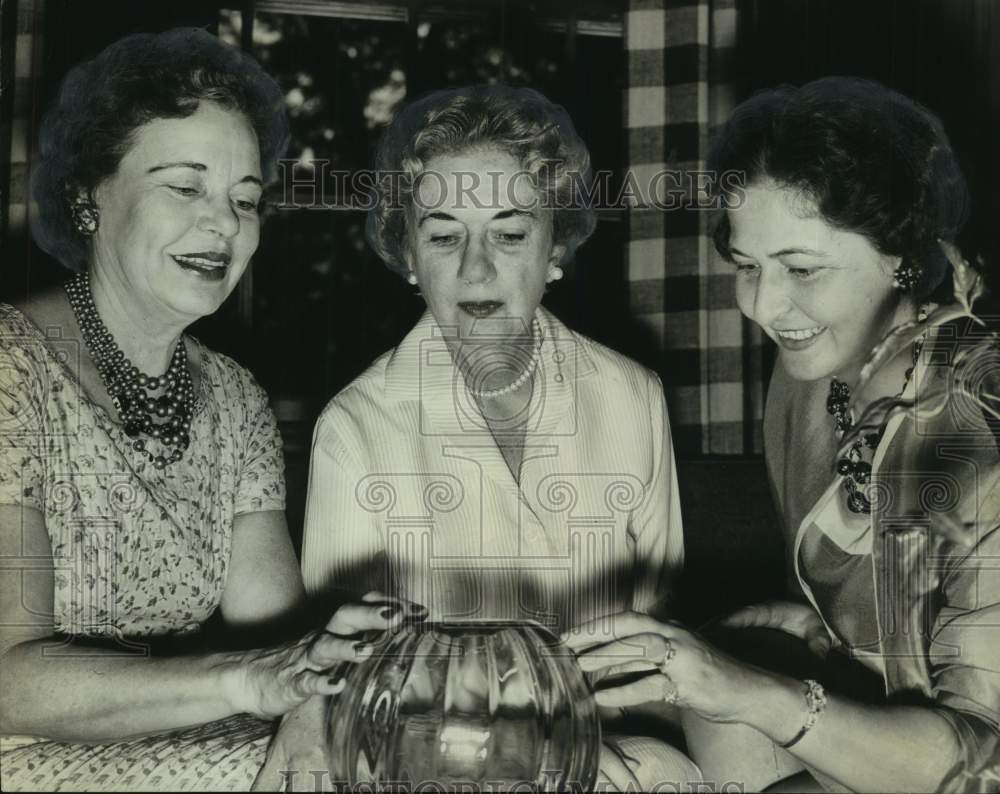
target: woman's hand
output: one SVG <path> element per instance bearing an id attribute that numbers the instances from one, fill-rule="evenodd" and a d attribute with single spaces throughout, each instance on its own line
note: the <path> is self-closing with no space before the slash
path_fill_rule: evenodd
<path id="1" fill-rule="evenodd" d="M 326 732 L 324 722 L 328 699 L 321 697 L 312 697 L 284 716 L 279 727 L 268 748 L 265 762 L 258 774 L 252 787 L 251 791 L 309 791 L 332 790 L 324 744 Z"/>
<path id="2" fill-rule="evenodd" d="M 788 601 L 773 601 L 745 607 L 730 615 L 721 621 L 721 625 L 730 628 L 740 628 L 759 627 L 779 630 L 803 640 L 811 652 L 824 659 L 832 648 L 833 641 L 823 621 L 813 608 L 809 605 Z"/>
<path id="3" fill-rule="evenodd" d="M 370 632 L 380 632 L 400 625 L 406 618 L 421 620 L 426 616 L 426 608 L 373 591 L 365 595 L 360 603 L 346 605 L 337 610 L 323 630 L 311 632 L 297 641 L 266 649 L 256 650 L 240 654 L 231 678 L 230 699 L 236 711 L 245 712 L 267 719 L 282 715 L 314 695 L 335 695 L 343 689 L 345 682 L 333 669 L 341 663 L 360 661 L 370 656 L 376 643 L 370 639 Z"/>
<path id="4" fill-rule="evenodd" d="M 706 719 L 717 722 L 744 722 L 744 715 L 763 697 L 768 673 L 740 662 L 714 648 L 695 634 L 674 623 L 662 623 L 643 613 L 623 612 L 585 623 L 564 634 L 562 639 L 577 655 L 580 666 L 587 673 L 599 672 L 606 683 L 595 694 L 598 705 L 624 707 L 662 699 L 693 710 Z M 624 683 L 608 685 L 608 677 L 628 675 Z M 634 673 L 650 673 L 636 679 Z"/>

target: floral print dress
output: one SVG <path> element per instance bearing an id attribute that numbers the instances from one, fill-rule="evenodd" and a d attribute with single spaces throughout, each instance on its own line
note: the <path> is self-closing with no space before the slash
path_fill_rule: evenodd
<path id="1" fill-rule="evenodd" d="M 85 394 L 76 375 L 83 352 L 75 341 L 63 339 L 57 329 L 39 330 L 14 308 L 0 303 L 0 503 L 32 508 L 42 513 L 49 536 L 55 573 L 53 627 L 57 634 L 118 639 L 125 651 L 144 639 L 194 636 L 220 603 L 229 565 L 235 515 L 285 508 L 281 439 L 265 394 L 248 372 L 230 359 L 195 342 L 201 375 L 190 445 L 182 460 L 160 471 L 141 452 L 134 450 L 121 425 Z M 0 776 L 4 790 L 71 789 L 248 789 L 264 759 L 272 725 L 243 715 L 194 728 L 111 744 L 96 745 L 55 742 L 32 737 L 0 737 Z M 18 568 L 17 560 L 6 559 L 4 568 Z"/>

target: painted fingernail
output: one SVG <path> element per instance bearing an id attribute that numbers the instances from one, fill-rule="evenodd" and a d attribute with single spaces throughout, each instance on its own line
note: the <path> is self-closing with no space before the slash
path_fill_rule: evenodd
<path id="1" fill-rule="evenodd" d="M 360 641 L 354 644 L 354 648 L 356 655 L 360 656 L 370 654 L 374 646 L 368 642 Z"/>
<path id="2" fill-rule="evenodd" d="M 389 620 L 396 616 L 401 611 L 401 607 L 398 603 L 394 605 L 387 606 L 380 609 L 379 613 L 384 619 Z"/>

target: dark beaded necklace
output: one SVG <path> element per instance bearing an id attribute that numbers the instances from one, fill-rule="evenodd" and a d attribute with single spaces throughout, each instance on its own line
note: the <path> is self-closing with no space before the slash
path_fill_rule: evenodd
<path id="1" fill-rule="evenodd" d="M 883 436 L 883 427 L 874 432 L 863 434 L 848 450 L 845 456 L 839 459 L 837 465 L 837 472 L 844 477 L 843 486 L 847 494 L 847 504 L 852 513 L 871 513 L 871 502 L 861 487 L 870 481 L 872 466 L 864 457 L 864 450 L 876 450 Z M 827 412 L 834 417 L 836 434 L 838 439 L 854 426 L 848 410 L 851 393 L 847 384 L 834 377 L 831 381 L 829 394 L 827 400 Z M 914 342 L 912 361 L 915 365 L 920 353 L 923 339 Z M 912 365 L 906 370 L 902 394 L 909 382 L 914 369 Z"/>
<path id="2" fill-rule="evenodd" d="M 195 396 L 183 339 L 178 340 L 167 371 L 162 376 L 149 376 L 142 373 L 126 357 L 101 319 L 94 304 L 88 275 L 85 271 L 66 281 L 65 289 L 83 337 L 131 442 L 134 449 L 145 454 L 155 468 L 161 469 L 181 459 L 190 442 L 191 422 L 195 407 Z M 139 436 L 146 436 L 161 447 L 158 453 L 147 448 L 147 441 Z"/>

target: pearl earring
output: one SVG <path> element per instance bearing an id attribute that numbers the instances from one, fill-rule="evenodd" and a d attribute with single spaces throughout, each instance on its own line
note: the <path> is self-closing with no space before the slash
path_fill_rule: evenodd
<path id="1" fill-rule="evenodd" d="M 407 277 L 407 280 L 410 285 L 417 285 L 417 278 L 414 272 L 410 271 Z"/>
<path id="2" fill-rule="evenodd" d="M 561 280 L 564 274 L 562 269 L 558 266 L 554 266 L 550 271 L 548 281 L 554 281 Z"/>

